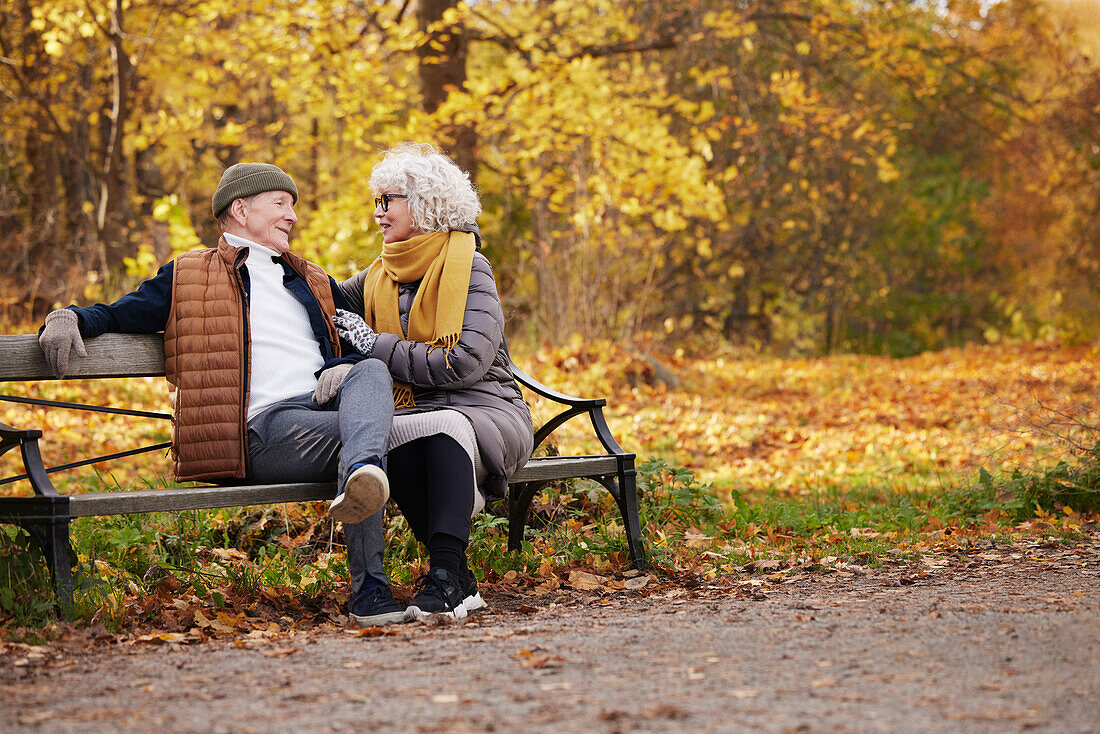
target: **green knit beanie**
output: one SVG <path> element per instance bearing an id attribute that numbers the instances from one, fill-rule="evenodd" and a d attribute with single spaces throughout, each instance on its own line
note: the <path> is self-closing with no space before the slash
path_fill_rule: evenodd
<path id="1" fill-rule="evenodd" d="M 234 200 L 248 197 L 268 191 L 286 191 L 292 195 L 295 204 L 299 198 L 297 188 L 291 177 L 275 165 L 256 162 L 241 162 L 228 167 L 223 174 L 212 199 L 212 209 L 215 219 L 219 218 Z"/>

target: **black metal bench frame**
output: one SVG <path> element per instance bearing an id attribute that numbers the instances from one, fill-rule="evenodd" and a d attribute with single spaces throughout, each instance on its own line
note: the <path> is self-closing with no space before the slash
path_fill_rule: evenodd
<path id="1" fill-rule="evenodd" d="M 50 473 L 133 454 L 166 448 L 166 443 L 46 468 L 39 450 L 40 429 L 22 430 L 0 423 L 0 456 L 18 446 L 26 474 L 0 480 L 0 484 L 23 479 L 29 480 L 35 496 L 0 497 L 0 522 L 22 526 L 39 542 L 49 567 L 61 614 L 71 617 L 73 601 L 72 565 L 73 554 L 69 538 L 70 523 L 78 517 L 201 509 L 333 499 L 336 488 L 334 482 L 286 484 L 209 486 L 61 495 L 50 480 Z M 623 520 L 629 554 L 636 568 L 645 571 L 646 561 L 639 520 L 634 455 L 624 451 L 613 437 L 603 414 L 606 400 L 571 397 L 541 384 L 512 364 L 513 373 L 522 387 L 564 408 L 535 431 L 535 447 L 542 445 L 559 426 L 574 417 L 586 414 L 606 454 L 535 457 L 508 479 L 509 550 L 520 549 L 533 496 L 553 481 L 584 478 L 596 481 L 614 497 Z M 159 335 L 106 334 L 86 341 L 88 357 L 70 359 L 70 373 L 63 379 L 128 378 L 164 375 L 163 343 Z M 56 380 L 45 363 L 35 335 L 0 335 L 0 382 Z M 103 406 L 89 406 L 0 395 L 1 400 L 167 419 L 168 415 Z"/>

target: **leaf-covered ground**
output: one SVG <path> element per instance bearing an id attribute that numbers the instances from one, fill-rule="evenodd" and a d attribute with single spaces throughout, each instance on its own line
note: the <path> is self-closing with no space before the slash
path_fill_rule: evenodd
<path id="1" fill-rule="evenodd" d="M 588 396 L 608 396 L 610 424 L 623 445 L 645 456 L 662 456 L 672 464 L 695 469 L 702 479 L 739 489 L 801 491 L 878 482 L 898 487 L 941 486 L 982 467 L 992 470 L 1028 469 L 1062 456 L 1068 439 L 1088 446 L 1085 424 L 1100 425 L 1100 345 L 1069 346 L 1026 345 L 954 349 L 905 359 L 852 355 L 807 359 L 661 357 L 660 368 L 643 356 L 609 345 L 575 346 L 516 361 L 544 382 Z M 675 389 L 662 382 L 663 366 L 681 381 Z M 583 433 L 574 425 L 571 436 Z"/>

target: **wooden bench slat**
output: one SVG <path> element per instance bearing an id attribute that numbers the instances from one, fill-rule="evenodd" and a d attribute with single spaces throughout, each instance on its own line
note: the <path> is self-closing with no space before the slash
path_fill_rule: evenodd
<path id="1" fill-rule="evenodd" d="M 163 376 L 165 372 L 162 335 L 156 334 L 118 334 L 110 333 L 85 340 L 88 357 L 71 357 L 65 378 L 137 377 L 152 376 Z M 25 380 L 56 380 L 44 359 L 36 334 L 21 335 L 7 335 L 0 339 L 0 381 Z"/>
<path id="2" fill-rule="evenodd" d="M 335 482 L 320 483 L 192 487 L 69 495 L 69 509 L 71 517 L 85 517 L 120 514 L 175 511 L 306 501 L 328 501 L 335 495 Z M 613 474 L 618 470 L 615 457 L 595 456 L 535 458 L 511 477 L 511 482 L 531 482 Z"/>
<path id="3" fill-rule="evenodd" d="M 615 456 L 568 456 L 566 457 L 538 457 L 530 459 L 527 464 L 508 479 L 510 483 L 552 480 L 609 474 L 618 472 L 618 462 Z"/>
<path id="4" fill-rule="evenodd" d="M 268 485 L 192 487 L 188 488 L 93 493 L 80 495 L 69 495 L 70 516 L 77 517 L 150 512 L 175 511 L 318 500 L 331 500 L 335 493 L 335 483 L 330 482 L 303 484 L 282 484 Z"/>

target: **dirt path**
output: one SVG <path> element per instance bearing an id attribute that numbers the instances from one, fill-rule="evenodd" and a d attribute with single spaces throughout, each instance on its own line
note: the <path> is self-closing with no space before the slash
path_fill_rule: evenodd
<path id="1" fill-rule="evenodd" d="M 566 595 L 538 607 L 520 606 L 501 596 L 495 610 L 458 626 L 407 625 L 361 635 L 352 630 L 302 633 L 277 639 L 218 641 L 195 645 L 94 645 L 75 651 L 55 647 L 37 651 L 12 646 L 0 659 L 0 729 L 7 731 L 431 731 L 622 732 L 651 731 L 882 732 L 1100 732 L 1100 541 L 1033 549 L 1025 554 L 1002 549 L 880 569 L 805 576 L 790 583 L 758 576 L 734 578 L 728 586 L 697 589 L 672 588 L 647 596 Z"/>

